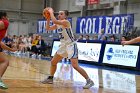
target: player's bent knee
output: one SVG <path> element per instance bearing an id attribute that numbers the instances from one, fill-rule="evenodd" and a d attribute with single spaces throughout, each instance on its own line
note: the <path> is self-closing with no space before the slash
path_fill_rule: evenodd
<path id="1" fill-rule="evenodd" d="M 51 64 L 51 66 L 56 66 L 58 64 L 56 62 L 52 61 Z"/>

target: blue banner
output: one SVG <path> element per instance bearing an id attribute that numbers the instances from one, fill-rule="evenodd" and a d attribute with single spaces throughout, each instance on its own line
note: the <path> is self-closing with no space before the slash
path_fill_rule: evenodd
<path id="1" fill-rule="evenodd" d="M 128 31 L 132 29 L 134 24 L 134 14 L 122 14 L 122 15 L 106 16 L 99 16 L 83 17 L 79 17 L 77 18 L 77 22 L 76 33 L 87 34 L 94 34 L 101 33 L 99 32 L 103 29 L 106 34 L 123 34 L 123 33 Z"/>
<path id="2" fill-rule="evenodd" d="M 47 31 L 46 29 L 46 25 L 47 21 L 44 19 L 39 19 L 37 25 L 37 33 L 57 33 L 58 32 L 57 29 L 52 31 Z M 68 18 L 68 19 L 72 25 L 72 18 Z M 50 23 L 50 26 L 54 25 L 53 24 L 52 20 Z"/>

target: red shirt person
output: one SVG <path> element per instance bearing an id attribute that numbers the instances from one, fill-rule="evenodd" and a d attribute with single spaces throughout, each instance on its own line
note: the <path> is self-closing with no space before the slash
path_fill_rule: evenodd
<path id="1" fill-rule="evenodd" d="M 9 25 L 9 21 L 5 18 L 6 19 L 0 19 L 0 21 L 2 28 L 0 30 L 0 41 L 2 41 L 2 40 L 5 36 L 7 29 Z M 2 24 L 3 24 L 3 25 L 2 26 Z"/>
<path id="2" fill-rule="evenodd" d="M 7 29 L 9 25 L 9 23 L 6 12 L 0 11 L 0 89 L 8 89 L 8 88 L 2 81 L 2 79 L 1 79 L 6 70 L 8 66 L 9 62 L 5 55 L 2 51 L 2 49 L 8 50 L 13 52 L 17 50 L 15 49 L 10 48 L 3 43 L 2 40 L 5 36 Z"/>

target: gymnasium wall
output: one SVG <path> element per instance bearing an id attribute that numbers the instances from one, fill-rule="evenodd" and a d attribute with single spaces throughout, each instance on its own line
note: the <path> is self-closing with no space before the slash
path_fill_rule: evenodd
<path id="1" fill-rule="evenodd" d="M 54 5 L 52 5 L 55 10 L 55 11 L 64 10 L 69 10 L 71 12 L 80 11 L 81 9 L 81 8 L 75 5 L 75 0 L 52 0 L 53 4 Z M 80 16 L 80 13 L 78 13 L 77 16 Z"/>
<path id="2" fill-rule="evenodd" d="M 9 32 L 12 36 L 14 34 L 18 35 L 22 34 L 22 35 L 30 33 L 36 33 L 37 29 L 37 20 L 42 18 L 42 11 L 44 6 L 44 2 L 45 0 L 0 0 L 0 10 L 6 10 L 8 14 L 10 21 Z M 135 22 L 135 24 L 133 25 L 140 27 L 140 9 L 139 11 L 140 5 L 140 0 L 126 0 L 129 2 L 123 3 L 125 2 L 121 2 L 120 6 L 118 7 L 112 7 L 108 9 L 101 9 L 95 10 L 100 6 L 96 5 L 89 6 L 90 8 L 88 9 L 93 9 L 92 11 L 88 11 L 88 15 L 108 15 L 118 13 L 124 14 L 129 13 L 134 13 L 135 17 L 134 16 Z M 75 0 L 46 0 L 47 4 L 45 5 L 53 7 L 56 12 L 60 11 L 58 10 L 62 10 L 66 9 L 70 11 L 70 17 L 73 17 L 72 26 L 73 26 L 73 30 L 75 31 L 76 25 L 76 17 L 82 16 L 81 15 L 81 13 L 82 7 L 76 6 L 75 4 Z M 124 6 L 126 6 L 125 4 L 127 3 L 127 7 Z M 118 8 L 118 10 L 114 10 L 117 9 Z"/>
<path id="3" fill-rule="evenodd" d="M 36 33 L 37 25 L 37 19 L 43 18 L 42 17 L 42 12 L 44 5 L 44 1 L 42 0 L 0 0 L 0 10 L 4 10 L 7 11 L 8 16 L 10 21 L 10 25 L 8 31 L 9 29 L 8 33 L 11 35 L 27 35 L 29 33 Z"/>
<path id="4" fill-rule="evenodd" d="M 127 7 L 127 13 L 134 13 L 135 17 L 134 19 L 136 19 L 134 20 L 134 24 L 135 26 L 140 27 L 140 0 L 135 0 L 133 1 L 133 0 L 128 0 L 128 7 Z M 135 2 L 134 2 L 135 1 Z"/>

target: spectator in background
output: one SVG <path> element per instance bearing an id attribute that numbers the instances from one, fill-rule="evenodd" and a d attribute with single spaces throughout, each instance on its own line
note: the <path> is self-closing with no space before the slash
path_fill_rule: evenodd
<path id="1" fill-rule="evenodd" d="M 123 45 L 127 45 L 131 44 L 138 43 L 140 42 L 140 36 L 138 37 L 137 37 L 128 41 L 122 41 L 121 44 Z"/>
<path id="2" fill-rule="evenodd" d="M 12 40 L 12 48 L 14 48 L 18 49 L 18 44 L 16 42 L 16 35 L 13 35 Z"/>
<path id="3" fill-rule="evenodd" d="M 26 34 L 22 39 L 22 40 L 24 44 L 24 53 L 27 52 L 28 44 L 28 40 Z"/>
<path id="4" fill-rule="evenodd" d="M 4 37 L 2 41 L 6 44 L 8 41 L 9 43 L 9 35 L 8 35 Z"/>
<path id="5" fill-rule="evenodd" d="M 11 42 L 12 44 L 12 39 L 10 35 L 7 36 L 2 40 L 7 46 L 11 48 L 12 46 Z"/>
<path id="6" fill-rule="evenodd" d="M 38 42 L 37 47 L 39 56 L 40 56 L 44 53 L 42 52 L 45 52 L 45 44 L 43 38 L 42 40 L 42 36 L 39 35 L 38 40 Z"/>
<path id="7" fill-rule="evenodd" d="M 30 51 L 31 51 L 32 44 L 33 38 L 34 37 L 30 36 L 27 38 L 28 43 L 27 47 L 29 52 Z"/>
<path id="8" fill-rule="evenodd" d="M 84 40 L 84 38 L 82 34 L 81 34 L 78 39 L 79 40 Z"/>
<path id="9" fill-rule="evenodd" d="M 33 40 L 39 35 L 37 34 L 33 34 Z"/>
<path id="10" fill-rule="evenodd" d="M 18 53 L 19 55 L 25 52 L 25 43 L 23 42 L 23 38 L 24 38 L 21 34 L 18 39 L 18 48 L 19 52 Z"/>
<path id="11" fill-rule="evenodd" d="M 102 28 L 100 33 L 99 31 L 98 40 L 103 40 L 104 36 L 105 38 L 104 29 L 103 30 Z"/>
<path id="12" fill-rule="evenodd" d="M 86 35 L 85 38 L 85 40 L 90 40 L 90 36 L 88 35 Z"/>
<path id="13" fill-rule="evenodd" d="M 107 36 L 103 36 L 102 39 L 103 41 L 107 41 Z"/>
<path id="14" fill-rule="evenodd" d="M 13 35 L 12 40 L 12 48 L 14 48 L 18 50 L 19 50 L 19 42 L 18 44 L 19 38 L 17 37 L 19 36 Z M 15 52 L 18 53 L 18 52 L 19 51 Z"/>
<path id="15" fill-rule="evenodd" d="M 13 35 L 12 40 L 14 42 L 16 42 L 17 36 L 15 35 Z"/>
<path id="16" fill-rule="evenodd" d="M 121 39 L 121 41 L 127 41 L 127 37 L 126 36 L 122 36 Z"/>
<path id="17" fill-rule="evenodd" d="M 110 41 L 115 42 L 116 40 L 116 39 L 115 35 L 111 35 L 113 36 L 110 36 Z"/>
<path id="18" fill-rule="evenodd" d="M 96 35 L 94 35 L 93 38 L 93 40 L 98 40 L 98 36 Z"/>
<path id="19" fill-rule="evenodd" d="M 37 37 L 33 39 L 32 44 L 31 51 L 33 55 L 31 56 L 34 58 L 36 58 L 36 54 L 38 53 L 37 47 L 38 41 L 38 36 L 35 36 Z"/>

